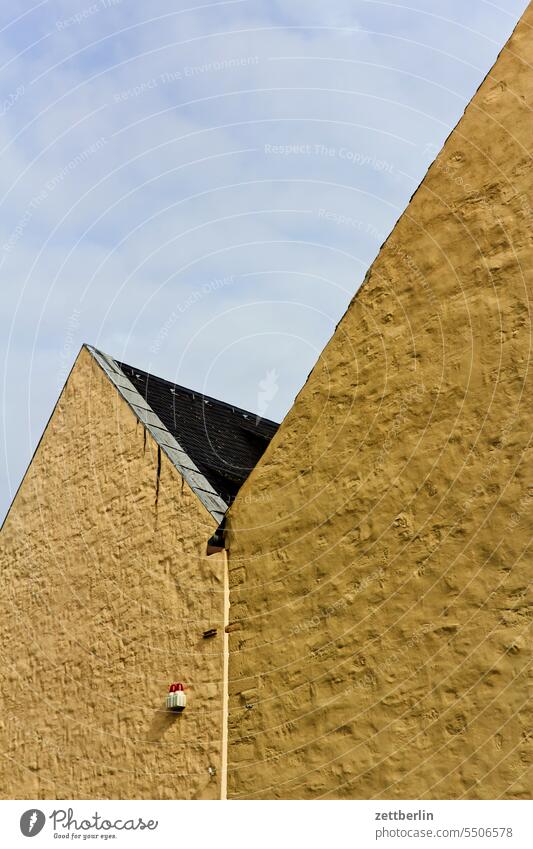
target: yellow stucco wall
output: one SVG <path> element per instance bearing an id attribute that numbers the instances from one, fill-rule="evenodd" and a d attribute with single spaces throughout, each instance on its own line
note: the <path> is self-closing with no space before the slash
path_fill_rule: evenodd
<path id="1" fill-rule="evenodd" d="M 527 591 L 531 570 L 530 536 L 533 502 L 530 449 L 532 244 L 531 167 L 533 76 L 531 69 L 533 10 L 531 6 L 394 229 L 281 428 L 230 510 L 228 534 L 231 596 L 229 795 L 234 797 L 479 798 L 527 796 L 531 740 L 525 670 L 529 657 Z"/>
<path id="2" fill-rule="evenodd" d="M 163 453 L 157 484 L 158 448 L 85 348 L 83 348 L 0 535 L 0 795 L 5 798 L 218 798 L 220 787 L 220 750 L 222 719 L 223 555 L 205 556 L 206 543 L 216 524 Z M 188 705 L 182 715 L 169 715 L 163 708 L 169 682 L 181 679 L 188 687 Z M 218 637 L 202 640 L 204 629 L 218 626 Z M 217 769 L 215 777 L 208 776 L 209 765 Z"/>

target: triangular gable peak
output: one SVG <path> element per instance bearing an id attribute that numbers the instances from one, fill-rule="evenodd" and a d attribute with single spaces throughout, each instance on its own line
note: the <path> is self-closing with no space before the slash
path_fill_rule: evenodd
<path id="1" fill-rule="evenodd" d="M 166 455 L 210 514 L 220 523 L 237 491 L 259 459 L 278 426 L 275 422 L 256 418 L 254 414 L 154 376 L 120 362 L 90 345 L 84 345 L 141 423 L 150 433 L 158 446 Z"/>

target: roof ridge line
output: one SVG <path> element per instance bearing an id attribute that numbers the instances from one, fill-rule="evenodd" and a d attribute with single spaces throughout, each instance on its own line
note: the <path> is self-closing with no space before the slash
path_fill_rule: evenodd
<path id="1" fill-rule="evenodd" d="M 165 454 L 204 506 L 217 522 L 220 523 L 229 506 L 213 488 L 211 484 L 199 470 L 195 463 L 154 411 L 148 402 L 138 391 L 134 385 L 124 373 L 119 363 L 113 358 L 85 342 L 84 346 L 118 391 L 136 417 L 150 433 L 158 446 Z M 180 461 L 179 454 L 183 455 L 185 466 Z M 164 433 L 165 440 L 161 439 Z"/>
<path id="2" fill-rule="evenodd" d="M 232 410 L 232 411 L 245 414 L 246 417 L 251 416 L 279 428 L 280 423 L 266 418 L 253 411 L 242 408 L 237 405 L 216 398 L 198 390 L 191 389 L 180 384 L 175 383 L 165 378 L 160 377 L 144 370 L 136 367 L 122 361 L 120 365 L 142 373 L 157 380 L 165 383 L 182 391 L 202 398 Z"/>

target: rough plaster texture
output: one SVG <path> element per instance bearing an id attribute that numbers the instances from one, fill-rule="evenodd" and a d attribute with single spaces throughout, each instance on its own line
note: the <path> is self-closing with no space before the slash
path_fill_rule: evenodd
<path id="1" fill-rule="evenodd" d="M 219 798 L 222 705 L 223 555 L 206 558 L 206 541 L 217 525 L 163 453 L 158 476 L 158 448 L 85 348 L 79 356 L 0 535 L 0 700 L 0 796 L 11 798 Z M 180 679 L 187 687 L 188 706 L 182 715 L 170 715 L 163 709 L 168 683 Z M 202 632 L 210 627 L 219 627 L 215 639 L 202 640 Z M 211 779 L 207 767 L 214 766 L 218 773 Z"/>
<path id="2" fill-rule="evenodd" d="M 530 454 L 532 241 L 531 166 L 533 75 L 531 70 L 533 10 L 531 6 L 388 239 L 281 428 L 229 511 L 230 619 L 229 795 L 234 797 L 331 798 L 521 798 L 529 794 L 531 716 L 527 714 L 528 611 L 526 594 L 531 572 L 530 536 L 533 501 Z"/>

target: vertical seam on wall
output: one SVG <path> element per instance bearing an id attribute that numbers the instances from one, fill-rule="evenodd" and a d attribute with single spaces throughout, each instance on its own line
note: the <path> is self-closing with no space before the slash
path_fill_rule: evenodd
<path id="1" fill-rule="evenodd" d="M 229 623 L 229 575 L 227 551 L 224 548 L 223 555 L 223 567 L 224 571 L 223 584 L 223 619 L 224 623 L 223 638 L 223 682 L 222 705 L 221 772 L 220 799 L 227 800 L 228 747 L 228 711 L 229 689 L 229 635 L 226 630 Z"/>

